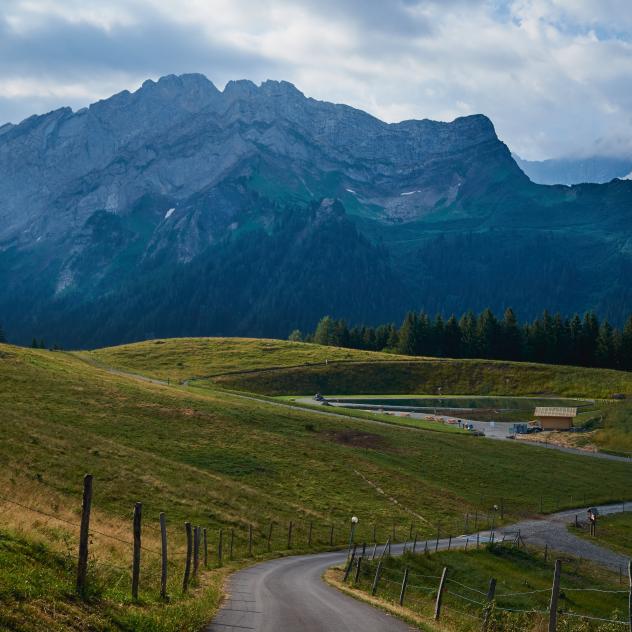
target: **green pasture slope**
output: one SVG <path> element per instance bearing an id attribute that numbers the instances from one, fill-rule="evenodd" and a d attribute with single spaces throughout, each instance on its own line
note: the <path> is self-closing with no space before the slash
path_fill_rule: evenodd
<path id="1" fill-rule="evenodd" d="M 588 526 L 572 527 L 571 531 L 576 534 L 600 545 L 618 551 L 632 559 L 632 506 L 621 507 L 629 511 L 611 516 L 603 516 L 598 519 L 597 526 L 596 536 L 590 536 Z"/>
<path id="2" fill-rule="evenodd" d="M 86 361 L 86 355 L 36 350 L 0 345 L 0 606 L 0 622 L 11 630 L 82 629 L 76 618 L 90 615 L 94 629 L 176 630 L 192 629 L 211 616 L 217 605 L 221 576 L 212 553 L 211 566 L 187 598 L 180 593 L 181 565 L 178 557 L 170 576 L 172 601 L 165 605 L 157 600 L 154 557 L 144 553 L 140 604 L 130 600 L 126 573 L 130 563 L 131 511 L 135 501 L 143 501 L 143 540 L 148 550 L 160 547 L 156 529 L 158 512 L 166 511 L 174 554 L 182 555 L 184 520 L 207 527 L 214 552 L 219 529 L 235 531 L 236 558 L 245 556 L 248 525 L 253 524 L 255 556 L 267 556 L 266 539 L 270 522 L 274 521 L 273 554 L 287 548 L 285 529 L 291 519 L 295 525 L 293 551 L 306 549 L 307 524 L 314 524 L 314 548 L 328 547 L 329 527 L 335 525 L 335 544 L 344 545 L 350 514 L 361 516 L 358 538 L 370 540 L 374 522 L 382 540 L 394 523 L 401 538 L 413 521 L 421 537 L 435 533 L 438 522 L 444 531 L 460 532 L 465 511 L 484 513 L 504 497 L 507 522 L 537 509 L 542 494 L 547 510 L 570 505 L 585 495 L 588 503 L 609 502 L 629 495 L 630 466 L 617 462 L 599 462 L 598 478 L 593 460 L 532 447 L 481 440 L 470 436 L 375 424 L 359 418 L 327 417 L 236 396 L 211 384 L 205 389 L 158 385 L 111 373 Z M 88 471 L 95 476 L 93 528 L 118 540 L 94 534 L 92 577 L 94 592 L 89 602 L 79 602 L 71 595 L 82 477 Z M 182 362 L 182 380 L 193 363 L 191 342 L 179 356 L 174 349 L 179 341 L 171 341 L 171 359 L 155 358 L 165 345 L 146 343 L 145 365 L 135 349 L 133 360 L 122 359 L 118 368 L 154 375 Z M 240 365 L 238 349 L 228 359 L 214 347 L 213 367 L 198 359 L 194 374 Z M 87 355 L 91 362 L 114 358 L 116 349 Z M 250 342 L 245 367 L 258 364 Z M 55 590 L 44 591 L 42 582 L 53 573 Z M 268 351 L 267 365 L 278 363 L 275 351 Z"/>
<path id="3" fill-rule="evenodd" d="M 435 629 L 433 619 L 436 591 L 443 568 L 448 567 L 448 579 L 443 599 L 441 620 L 446 627 L 461 632 L 478 632 L 481 628 L 481 618 L 490 578 L 497 579 L 495 608 L 491 612 L 489 629 L 532 631 L 546 629 L 547 621 L 546 613 L 549 604 L 554 558 L 562 559 L 561 593 L 560 610 L 606 619 L 623 620 L 627 613 L 627 594 L 619 583 L 617 574 L 557 553 L 551 555 L 545 563 L 541 551 L 514 547 L 506 544 L 465 551 L 440 552 L 430 555 L 408 553 L 402 557 L 385 558 L 382 568 L 382 580 L 378 586 L 377 597 L 389 603 L 398 606 L 404 569 L 409 568 L 409 586 L 404 604 L 410 614 L 415 615 Z M 620 625 L 592 623 L 593 627 L 586 627 L 586 621 L 561 615 L 558 629 L 570 632 L 607 631 L 619 629 Z M 376 562 L 365 562 L 356 587 L 366 595 L 370 594 L 376 570 Z"/>

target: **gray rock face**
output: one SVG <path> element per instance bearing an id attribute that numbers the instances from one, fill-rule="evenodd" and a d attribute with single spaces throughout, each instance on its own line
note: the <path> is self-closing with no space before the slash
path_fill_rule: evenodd
<path id="1" fill-rule="evenodd" d="M 174 335 L 193 331 L 178 314 L 184 302 L 198 333 L 287 333 L 280 329 L 309 326 L 326 311 L 369 322 L 379 318 L 399 318 L 406 309 L 420 307 L 418 296 L 433 296 L 432 309 L 475 308 L 495 294 L 471 287 L 462 299 L 463 278 L 476 273 L 485 284 L 487 271 L 496 266 L 511 291 L 520 286 L 520 275 L 537 276 L 517 260 L 485 255 L 475 266 L 472 262 L 483 251 L 516 236 L 489 235 L 489 231 L 522 231 L 519 237 L 546 229 L 562 230 L 600 226 L 577 250 L 577 260 L 563 262 L 569 278 L 578 279 L 583 292 L 554 297 L 559 305 L 590 307 L 599 302 L 597 267 L 588 270 L 593 252 L 603 252 L 604 261 L 614 253 L 625 266 L 630 256 L 626 246 L 632 183 L 614 183 L 597 189 L 535 186 L 520 170 L 484 115 L 464 117 L 448 123 L 417 119 L 390 125 L 354 108 L 310 99 L 288 82 L 267 81 L 258 86 L 249 81 L 231 81 L 221 92 L 203 75 L 190 74 L 147 81 L 134 94 L 125 91 L 74 113 L 67 107 L 0 129 L 0 318 L 27 340 L 56 315 L 59 332 L 72 309 L 96 315 L 97 305 L 134 303 L 133 314 L 143 310 L 138 287 L 182 286 L 178 298 L 158 309 L 152 324 L 132 335 L 138 337 L 157 330 L 167 314 L 174 313 Z M 442 236 L 454 236 L 462 262 L 449 275 L 460 283 L 441 297 L 439 278 L 457 259 L 441 262 L 446 248 L 439 242 L 430 257 L 427 244 Z M 228 296 L 244 315 L 238 326 L 216 306 Z M 131 336 L 111 313 L 110 342 Z M 200 297 L 188 275 L 204 278 L 205 297 Z M 283 292 L 300 276 L 301 282 L 290 300 Z M 229 289 L 226 284 L 235 266 L 240 272 Z M 376 296 L 375 278 L 381 278 L 381 296 Z M 202 316 L 215 309 L 216 320 Z M 318 282 L 319 294 L 309 286 Z M 544 306 L 548 292 L 536 308 Z"/>

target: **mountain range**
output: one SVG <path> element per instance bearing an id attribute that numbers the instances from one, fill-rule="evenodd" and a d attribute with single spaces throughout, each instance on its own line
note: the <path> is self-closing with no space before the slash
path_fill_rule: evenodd
<path id="1" fill-rule="evenodd" d="M 567 313 L 592 309 L 618 323 L 632 310 L 630 275 L 632 271 L 632 180 L 562 187 L 534 184 L 520 168 L 486 116 L 473 115 L 446 122 L 413 119 L 390 125 L 352 107 L 313 100 L 287 82 L 230 81 L 221 92 L 203 75 L 189 74 L 147 81 L 134 93 L 125 91 L 74 112 L 69 107 L 0 127 L 0 320 L 12 341 L 27 342 L 34 336 L 66 346 L 83 347 L 154 337 L 201 335 L 285 336 L 294 328 L 310 329 L 326 313 L 357 323 L 398 322 L 409 308 L 444 312 L 513 306 L 522 317 L 531 317 L 546 308 Z"/>
<path id="2" fill-rule="evenodd" d="M 590 156 L 579 158 L 561 158 L 536 161 L 525 160 L 513 153 L 514 158 L 519 166 L 532 181 L 541 184 L 565 184 L 569 185 L 584 183 L 606 183 L 616 178 L 621 179 L 632 179 L 632 158 L 601 156 Z"/>

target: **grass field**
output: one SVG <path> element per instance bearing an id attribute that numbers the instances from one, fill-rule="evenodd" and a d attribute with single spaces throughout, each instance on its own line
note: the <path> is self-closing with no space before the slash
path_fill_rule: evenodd
<path id="1" fill-rule="evenodd" d="M 503 497 L 507 521 L 536 510 L 544 494 L 546 511 L 571 506 L 585 495 L 587 503 L 609 502 L 629 495 L 629 465 L 603 461 L 596 480 L 593 463 L 581 457 L 507 443 L 482 441 L 467 435 L 379 425 L 351 416 L 343 420 L 247 399 L 222 390 L 158 385 L 111 373 L 85 362 L 80 355 L 0 345 L 0 571 L 0 620 L 22 619 L 23 629 L 82 630 L 79 616 L 90 616 L 95 629 L 196 630 L 217 605 L 222 571 L 206 572 L 190 598 L 180 594 L 185 519 L 208 528 L 213 564 L 219 529 L 236 532 L 235 557 L 245 556 L 248 524 L 254 525 L 254 555 L 267 555 L 266 539 L 270 522 L 275 522 L 272 551 L 287 549 L 285 530 L 290 519 L 294 522 L 293 551 L 305 549 L 308 523 L 314 523 L 314 549 L 328 546 L 330 523 L 335 525 L 335 544 L 345 543 L 350 514 L 361 516 L 358 538 L 369 540 L 373 523 L 378 525 L 378 538 L 384 538 L 394 523 L 400 535 L 414 522 L 421 535 L 435 533 L 438 523 L 445 532 L 460 531 L 464 512 L 478 510 L 483 514 Z M 156 559 L 150 553 L 144 554 L 140 604 L 132 604 L 128 597 L 132 508 L 135 501 L 143 501 L 143 541 L 148 550 L 158 550 L 157 515 L 166 511 L 172 552 L 171 603 L 157 602 Z M 86 605 L 71 598 L 82 477 L 86 471 L 95 476 L 92 585 L 95 593 Z M 145 374 L 158 375 L 154 357 L 148 356 Z M 137 359 L 119 367 L 136 371 Z M 183 364 L 190 357 L 187 345 L 181 355 Z M 217 365 L 228 366 L 228 360 L 218 358 Z M 47 592 L 42 586 L 50 581 L 53 588 Z"/>
<path id="2" fill-rule="evenodd" d="M 552 557 L 545 564 L 541 551 L 518 549 L 507 545 L 464 552 L 456 551 L 411 555 L 395 558 L 386 558 L 376 596 L 385 604 L 395 606 L 395 612 L 399 611 L 399 597 L 404 568 L 409 568 L 409 583 L 403 610 L 400 614 L 430 630 L 447 628 L 466 632 L 480 630 L 482 613 L 490 578 L 497 580 L 495 605 L 491 612 L 490 629 L 502 631 L 540 632 L 547 629 L 547 617 L 540 613 L 548 609 L 553 570 Z M 627 593 L 623 592 L 616 575 L 565 555 L 562 559 L 562 571 L 560 608 L 568 612 L 607 619 L 624 620 L 627 614 Z M 600 628 L 592 621 L 561 615 L 558 629 L 577 632 L 620 629 L 607 624 Z M 376 569 L 376 562 L 364 563 L 357 585 L 353 578 L 346 584 L 368 599 Z M 444 595 L 441 621 L 443 626 L 438 627 L 433 618 L 436 593 L 443 567 L 448 567 L 448 579 Z M 332 573 L 334 581 L 341 582 L 342 572 Z M 587 587 L 601 592 L 585 591 Z"/>
<path id="3" fill-rule="evenodd" d="M 632 404 L 627 402 L 611 407 L 607 407 L 604 417 L 604 427 L 596 433 L 595 440 L 600 449 L 616 453 L 621 453 L 627 456 L 632 456 Z"/>
<path id="4" fill-rule="evenodd" d="M 632 374 L 618 371 L 484 360 L 462 360 L 419 358 L 276 340 L 221 338 L 184 338 L 151 341 L 85 352 L 92 359 L 123 370 L 163 379 L 181 380 L 239 371 L 261 371 L 215 378 L 214 383 L 233 389 L 273 395 L 312 395 L 317 392 L 344 394 L 423 394 L 436 395 L 441 387 L 443 395 L 538 395 L 572 397 L 606 398 L 615 393 L 632 393 Z M 303 364 L 320 364 L 320 366 L 296 366 Z M 295 367 L 263 371 L 276 367 Z"/>
<path id="5" fill-rule="evenodd" d="M 585 525 L 578 528 L 572 527 L 572 532 L 593 542 L 620 552 L 623 554 L 632 558 L 632 507 L 630 507 L 630 513 L 623 513 L 611 516 L 603 516 L 598 519 L 596 536 L 592 538 L 589 534 L 589 528 Z"/>
<path id="6" fill-rule="evenodd" d="M 341 361 L 367 361 L 409 359 L 405 356 L 270 339 L 222 338 L 177 338 L 136 343 L 101 349 L 84 353 L 96 361 L 128 371 L 162 379 L 181 380 L 197 377 L 204 377 L 234 371 L 245 371 L 297 365 Z"/>
<path id="7" fill-rule="evenodd" d="M 290 368 L 217 377 L 213 381 L 216 385 L 238 390 L 275 395 L 312 395 L 316 392 L 346 394 L 387 394 L 412 393 L 437 395 L 440 388 L 443 395 L 555 396 L 564 397 L 608 398 L 614 393 L 632 393 L 632 374 L 616 371 L 482 360 L 428 360 L 385 362 L 365 362 L 348 365 L 331 363 L 325 366 Z"/>

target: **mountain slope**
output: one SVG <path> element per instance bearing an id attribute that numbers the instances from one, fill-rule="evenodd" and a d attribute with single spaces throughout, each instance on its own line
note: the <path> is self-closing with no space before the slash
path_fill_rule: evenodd
<path id="1" fill-rule="evenodd" d="M 574 159 L 570 158 L 550 159 L 539 161 L 531 161 L 525 160 L 514 154 L 513 156 L 520 168 L 527 174 L 532 181 L 541 184 L 564 184 L 569 185 L 581 183 L 605 183 L 617 178 L 623 179 L 632 177 L 632 159 L 595 156 Z"/>
<path id="2" fill-rule="evenodd" d="M 120 342 L 149 336 L 233 334 L 285 336 L 294 327 L 309 328 L 326 312 L 358 322 L 399 320 L 407 309 L 455 310 L 512 305 L 529 316 L 545 307 L 567 311 L 594 308 L 618 321 L 632 305 L 626 281 L 632 255 L 628 239 L 632 182 L 547 188 L 529 182 L 485 116 L 476 115 L 445 123 L 424 120 L 387 124 L 351 107 L 311 100 L 287 82 L 230 82 L 222 92 L 200 74 L 146 81 L 136 93 L 124 92 L 74 113 L 68 107 L 3 128 L 0 140 L 0 315 L 11 338 L 26 343 L 34 335 L 67 345 L 81 346 Z"/>

